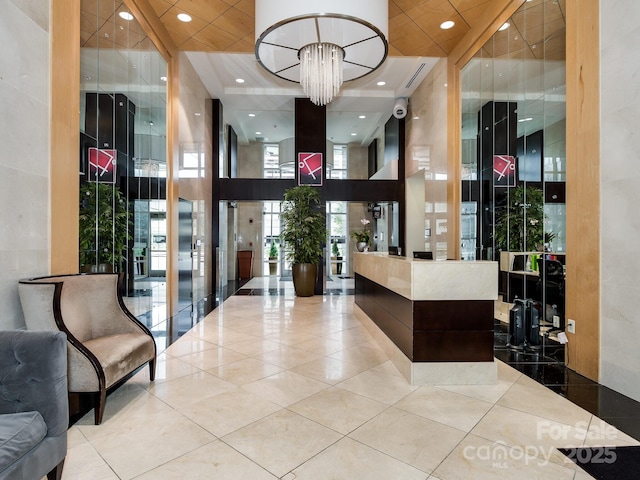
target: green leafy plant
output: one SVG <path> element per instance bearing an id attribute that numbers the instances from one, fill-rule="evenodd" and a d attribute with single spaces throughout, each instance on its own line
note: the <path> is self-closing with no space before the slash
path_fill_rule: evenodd
<path id="1" fill-rule="evenodd" d="M 277 258 L 279 253 L 278 250 L 278 249 L 274 241 L 272 241 L 270 247 L 268 256 L 272 259 Z"/>
<path id="2" fill-rule="evenodd" d="M 337 241 L 334 241 L 332 244 L 332 256 L 336 257 L 340 256 L 340 253 Z"/>
<path id="3" fill-rule="evenodd" d="M 498 213 L 494 231 L 495 246 L 497 250 L 510 251 L 531 251 L 536 250 L 553 239 L 555 234 L 548 232 L 544 232 L 544 197 L 541 188 L 518 186 L 510 190 L 507 206 L 502 213 Z"/>
<path id="4" fill-rule="evenodd" d="M 87 183 L 80 188 L 79 237 L 80 265 L 94 265 L 105 264 L 110 265 L 117 271 L 126 257 L 125 254 L 127 246 L 129 222 L 125 199 L 122 194 L 113 184 L 103 183 Z"/>
<path id="5" fill-rule="evenodd" d="M 318 190 L 309 186 L 296 186 L 285 191 L 280 216 L 282 224 L 281 239 L 284 243 L 286 258 L 293 264 L 317 264 L 322 256 L 322 248 L 326 240 L 328 233 L 326 226 L 325 215 L 319 208 L 320 200 Z"/>
<path id="6" fill-rule="evenodd" d="M 363 224 L 363 228 L 364 229 L 352 232 L 351 235 L 357 242 L 363 242 L 370 246 L 371 240 L 371 232 L 364 227 L 371 222 L 369 220 L 362 218 L 361 223 Z"/>

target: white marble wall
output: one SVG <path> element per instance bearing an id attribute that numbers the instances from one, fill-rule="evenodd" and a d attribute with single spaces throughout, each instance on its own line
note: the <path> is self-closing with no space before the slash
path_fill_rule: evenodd
<path id="1" fill-rule="evenodd" d="M 640 136 L 638 132 L 640 105 L 640 64 L 637 53 L 637 46 L 640 41 L 640 29 L 637 22 L 640 17 L 640 3 L 636 0 L 602 0 L 600 4 L 601 26 L 601 169 L 600 173 L 601 197 L 601 332 L 600 383 L 640 401 L 640 293 L 638 289 L 638 277 L 640 273 L 640 256 L 637 251 L 640 238 L 640 217 L 638 209 L 640 202 Z M 575 326 L 579 329 L 579 318 Z"/>
<path id="2" fill-rule="evenodd" d="M 211 144 L 211 112 L 206 101 L 210 96 L 186 55 L 182 52 L 179 58 L 180 62 L 179 77 L 179 118 L 178 127 L 180 160 L 179 197 L 192 201 L 194 216 L 193 242 L 199 245 L 194 250 L 195 259 L 192 284 L 194 301 L 198 301 L 214 291 L 213 268 L 213 255 L 211 232 L 212 212 L 212 165 L 211 152 L 206 146 Z M 184 153 L 200 152 L 204 161 L 198 171 L 186 168 L 183 161 Z"/>
<path id="3" fill-rule="evenodd" d="M 49 173 L 50 169 L 49 142 L 50 119 L 49 114 L 49 42 L 49 1 L 0 0 L 0 43 L 3 47 L 0 57 L 0 155 L 0 329 L 25 328 L 17 291 L 17 282 L 19 278 L 49 274 Z"/>
<path id="4" fill-rule="evenodd" d="M 445 58 L 437 62 L 425 79 L 410 98 L 408 114 L 406 118 L 406 179 L 421 170 L 425 173 L 425 190 L 424 227 L 430 229 L 431 236 L 425 238 L 423 250 L 433 251 L 437 258 L 447 258 L 447 91 L 447 59 Z M 417 218 L 407 218 L 407 222 L 420 222 Z"/>

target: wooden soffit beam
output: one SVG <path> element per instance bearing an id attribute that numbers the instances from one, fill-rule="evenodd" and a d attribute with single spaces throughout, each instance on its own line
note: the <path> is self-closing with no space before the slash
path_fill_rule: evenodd
<path id="1" fill-rule="evenodd" d="M 451 52 L 449 56 L 449 62 L 453 64 L 461 70 L 466 64 L 476 53 L 498 30 L 520 7 L 527 0 L 493 0 L 488 6 L 480 20 L 472 27 Z"/>
<path id="2" fill-rule="evenodd" d="M 148 0 L 123 0 L 144 31 L 149 37 L 165 60 L 168 62 L 177 56 L 178 49 L 166 28 L 161 22 Z"/>

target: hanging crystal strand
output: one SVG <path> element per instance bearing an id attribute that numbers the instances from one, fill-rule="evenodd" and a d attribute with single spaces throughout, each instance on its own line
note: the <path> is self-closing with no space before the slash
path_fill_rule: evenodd
<path id="1" fill-rule="evenodd" d="M 304 92 L 315 105 L 325 105 L 331 102 L 333 98 L 337 95 L 343 82 L 342 62 L 344 53 L 340 47 L 332 44 L 323 43 L 319 44 L 308 45 L 302 48 L 300 52 L 300 73 L 301 77 L 300 82 Z"/>

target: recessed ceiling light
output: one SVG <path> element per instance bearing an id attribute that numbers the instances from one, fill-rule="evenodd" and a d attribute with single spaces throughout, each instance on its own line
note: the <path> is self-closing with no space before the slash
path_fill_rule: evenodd
<path id="1" fill-rule="evenodd" d="M 452 28 L 455 24 L 455 22 L 450 20 L 448 21 L 446 21 L 440 24 L 440 28 L 444 30 L 446 30 Z"/>
<path id="2" fill-rule="evenodd" d="M 201 116 L 201 113 L 199 112 L 194 112 L 194 115 L 197 116 Z"/>
<path id="3" fill-rule="evenodd" d="M 351 136 L 357 136 L 357 133 L 351 133 Z"/>
<path id="4" fill-rule="evenodd" d="M 120 12 L 119 11 L 119 16 L 123 19 L 129 21 L 133 20 L 134 18 L 132 14 L 128 12 L 124 11 Z"/>
<path id="5" fill-rule="evenodd" d="M 510 26 L 511 25 L 507 22 L 503 24 L 499 29 L 499 31 L 503 31 L 509 28 Z"/>
<path id="6" fill-rule="evenodd" d="M 181 13 L 177 15 L 177 18 L 181 21 L 187 23 L 192 21 L 192 17 L 189 15 L 185 13 Z"/>
<path id="7" fill-rule="evenodd" d="M 357 118 L 361 119 L 365 119 L 366 117 L 366 115 L 361 115 Z"/>
<path id="8" fill-rule="evenodd" d="M 162 76 L 161 75 L 160 80 L 165 82 L 167 81 L 167 77 L 166 76 Z"/>
<path id="9" fill-rule="evenodd" d="M 386 82 L 384 81 L 381 81 L 377 82 L 378 87 L 379 86 L 383 86 L 386 85 Z"/>
<path id="10" fill-rule="evenodd" d="M 415 120 L 419 120 L 420 117 L 418 116 L 414 116 L 413 119 Z"/>
<path id="11" fill-rule="evenodd" d="M 256 131 L 255 133 L 256 135 L 260 135 L 263 133 L 260 131 Z"/>
<path id="12" fill-rule="evenodd" d="M 245 80 L 241 78 L 237 78 L 235 79 L 236 83 L 240 84 L 245 83 Z"/>
<path id="13" fill-rule="evenodd" d="M 253 113 L 249 113 L 248 116 L 250 117 L 254 117 L 257 115 Z"/>
<path id="14" fill-rule="evenodd" d="M 527 117 L 525 118 L 519 119 L 518 122 L 526 122 L 531 121 L 534 119 L 531 117 Z"/>

